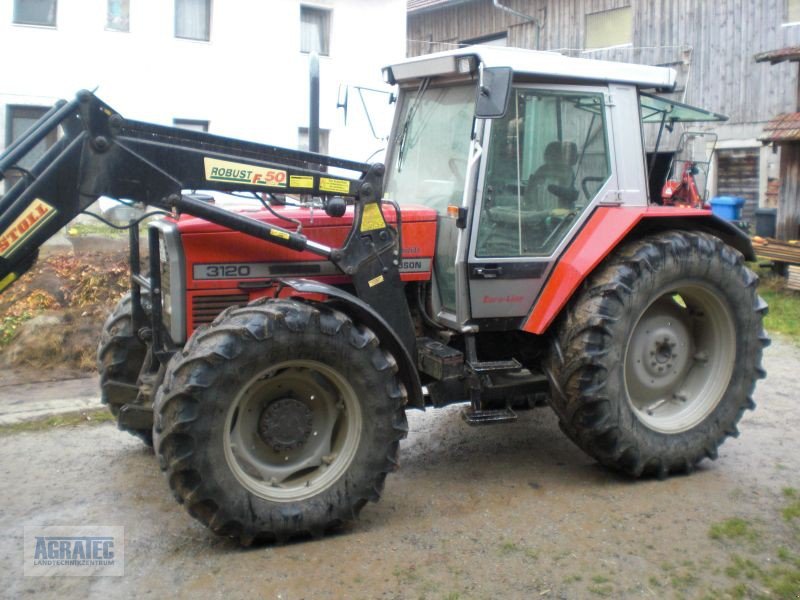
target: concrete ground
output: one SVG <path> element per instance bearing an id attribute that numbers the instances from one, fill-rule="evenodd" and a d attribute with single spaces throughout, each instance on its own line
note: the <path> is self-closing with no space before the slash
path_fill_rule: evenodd
<path id="1" fill-rule="evenodd" d="M 0 384 L 0 425 L 10 425 L 48 416 L 59 415 L 98 408 L 99 402 L 99 384 L 97 375 L 92 377 L 72 378 L 64 380 L 52 380 L 35 383 L 22 383 L 10 378 Z"/>
<path id="2" fill-rule="evenodd" d="M 800 449 L 797 374 L 800 370 L 800 349 L 780 339 L 766 353 L 767 380 L 758 385 L 758 409 L 743 418 L 740 438 L 725 443 L 716 462 L 705 461 L 693 476 L 634 482 L 598 466 L 563 436 L 548 408 L 530 412 L 514 424 L 472 429 L 459 418 L 459 408 L 409 414 L 411 432 L 401 449 L 401 469 L 389 478 L 381 502 L 366 506 L 359 521 L 338 535 L 315 541 L 243 549 L 210 533 L 174 502 L 150 450 L 109 423 L 21 432 L 5 427 L 0 435 L 0 596 L 89 597 L 329 599 L 342 598 L 426 598 L 430 599 L 507 598 L 800 598 Z M 55 525 L 116 525 L 125 527 L 126 561 L 124 577 L 31 578 L 22 576 L 22 526 Z M 16 409 L 4 399 L 9 393 L 0 388 L 0 413 Z"/>

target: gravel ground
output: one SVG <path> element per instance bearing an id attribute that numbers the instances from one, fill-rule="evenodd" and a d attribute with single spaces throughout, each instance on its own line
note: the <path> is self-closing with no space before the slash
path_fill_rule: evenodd
<path id="1" fill-rule="evenodd" d="M 381 503 L 366 506 L 359 521 L 341 533 L 321 540 L 243 550 L 207 532 L 174 502 L 148 448 L 108 424 L 1 435 L 0 453 L 0 595 L 14 598 L 34 594 L 50 597 L 254 597 L 293 600 L 303 598 L 639 598 L 800 597 L 797 581 L 800 549 L 800 520 L 781 513 L 792 500 L 790 487 L 800 487 L 800 415 L 796 408 L 800 349 L 780 339 L 767 352 L 768 379 L 760 384 L 756 398 L 760 407 L 741 422 L 741 438 L 725 443 L 716 462 L 705 461 L 694 475 L 661 481 L 630 481 L 596 465 L 561 434 L 549 409 L 531 411 L 514 424 L 472 429 L 461 421 L 458 408 L 409 414 L 411 431 L 401 450 L 401 470 L 388 479 Z M 120 525 L 126 527 L 125 577 L 30 578 L 22 576 L 22 526 L 55 525 Z M 774 579 L 788 569 L 787 581 Z"/>

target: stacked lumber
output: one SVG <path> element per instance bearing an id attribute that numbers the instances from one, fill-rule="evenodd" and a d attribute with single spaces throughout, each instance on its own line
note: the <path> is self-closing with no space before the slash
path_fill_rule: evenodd
<path id="1" fill-rule="evenodd" d="M 775 261 L 800 265 L 800 242 L 793 240 L 786 242 L 772 238 L 764 238 L 757 236 L 752 239 L 755 252 L 758 257 Z"/>
<path id="2" fill-rule="evenodd" d="M 786 288 L 800 291 L 800 266 L 792 265 L 788 267 L 788 274 Z"/>

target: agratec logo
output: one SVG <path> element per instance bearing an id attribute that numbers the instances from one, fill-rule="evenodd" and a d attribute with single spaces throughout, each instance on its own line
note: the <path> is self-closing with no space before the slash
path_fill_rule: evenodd
<path id="1" fill-rule="evenodd" d="M 52 206 L 39 199 L 35 199 L 12 224 L 0 236 L 0 257 L 4 257 L 11 253 L 18 245 L 54 215 L 56 214 L 56 210 Z"/>
<path id="2" fill-rule="evenodd" d="M 286 171 L 208 158 L 204 156 L 205 176 L 208 181 L 239 183 L 262 187 L 283 188 L 287 187 L 287 175 Z"/>
<path id="3" fill-rule="evenodd" d="M 112 526 L 56 526 L 52 527 L 24 527 L 24 575 L 29 576 L 51 576 L 55 575 L 90 576 L 124 576 L 124 528 Z"/>

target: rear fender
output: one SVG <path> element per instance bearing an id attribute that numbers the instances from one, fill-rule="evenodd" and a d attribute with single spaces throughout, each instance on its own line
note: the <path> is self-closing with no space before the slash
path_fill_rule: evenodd
<path id="1" fill-rule="evenodd" d="M 593 214 L 558 261 L 521 329 L 532 334 L 544 334 L 582 283 L 609 254 L 624 242 L 657 232 L 672 229 L 703 231 L 719 237 L 727 244 L 740 251 L 746 260 L 756 260 L 750 238 L 739 228 L 705 210 L 651 206 L 647 207 L 600 207 Z"/>
<path id="2" fill-rule="evenodd" d="M 370 328 L 378 337 L 382 346 L 388 350 L 398 363 L 400 380 L 404 383 L 408 397 L 408 407 L 424 410 L 424 401 L 421 383 L 415 362 L 400 339 L 383 318 L 369 305 L 357 297 L 337 287 L 311 280 L 303 279 L 280 279 L 281 283 L 301 294 L 320 294 L 328 298 L 325 304 L 332 306 L 350 316 L 355 322 L 363 324 Z"/>

